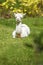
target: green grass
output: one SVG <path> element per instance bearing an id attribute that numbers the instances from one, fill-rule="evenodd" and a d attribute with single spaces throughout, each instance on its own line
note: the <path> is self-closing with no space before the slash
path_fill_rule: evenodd
<path id="1" fill-rule="evenodd" d="M 12 37 L 12 33 L 15 28 L 15 19 L 0 19 L 0 65 L 43 65 L 43 51 L 41 52 L 36 52 L 35 47 L 35 45 L 34 40 L 33 40 L 35 35 L 41 33 L 39 32 L 43 31 L 43 18 L 42 17 L 38 18 L 30 18 L 28 17 L 23 19 L 23 23 L 27 24 L 30 28 L 31 29 L 31 33 L 30 36 L 29 36 L 26 38 L 17 38 L 13 39 Z"/>

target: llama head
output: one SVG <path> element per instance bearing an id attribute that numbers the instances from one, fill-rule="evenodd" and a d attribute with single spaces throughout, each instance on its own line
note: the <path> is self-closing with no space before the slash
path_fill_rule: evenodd
<path id="1" fill-rule="evenodd" d="M 26 14 L 20 13 L 14 13 L 14 15 L 16 19 L 17 22 L 21 22 L 23 17 L 27 14 L 25 13 Z"/>

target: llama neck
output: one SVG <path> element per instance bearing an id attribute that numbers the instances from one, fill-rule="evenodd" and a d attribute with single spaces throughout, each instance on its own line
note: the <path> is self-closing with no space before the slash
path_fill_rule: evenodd
<path id="1" fill-rule="evenodd" d="M 21 22 L 17 24 L 15 25 L 18 26 L 22 24 L 22 22 Z"/>
<path id="2" fill-rule="evenodd" d="M 21 23 L 22 25 L 21 21 L 17 26 L 16 24 L 16 33 L 21 33 Z"/>

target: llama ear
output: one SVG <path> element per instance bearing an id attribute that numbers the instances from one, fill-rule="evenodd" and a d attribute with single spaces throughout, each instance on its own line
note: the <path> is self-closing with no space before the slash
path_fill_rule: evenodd
<path id="1" fill-rule="evenodd" d="M 14 13 L 14 17 L 16 17 L 16 13 Z"/>
<path id="2" fill-rule="evenodd" d="M 14 13 L 14 17 L 16 14 L 17 13 Z"/>
<path id="3" fill-rule="evenodd" d="M 22 15 L 25 16 L 27 14 L 25 13 Z"/>

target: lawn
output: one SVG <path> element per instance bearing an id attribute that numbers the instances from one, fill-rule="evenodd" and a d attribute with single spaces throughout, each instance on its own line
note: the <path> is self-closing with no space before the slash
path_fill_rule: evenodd
<path id="1" fill-rule="evenodd" d="M 30 27 L 31 33 L 27 38 L 17 38 L 13 39 L 12 37 L 12 33 L 15 28 L 15 23 L 16 23 L 14 18 L 8 19 L 0 19 L 0 65 L 43 65 L 43 51 L 40 52 L 36 50 L 35 45 L 36 47 L 35 41 L 34 43 L 34 38 L 36 34 L 39 34 L 42 30 L 43 32 L 43 17 L 38 17 L 34 18 L 30 17 L 27 17 L 23 19 L 22 22 L 26 24 Z"/>

